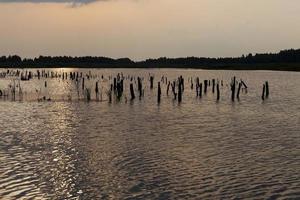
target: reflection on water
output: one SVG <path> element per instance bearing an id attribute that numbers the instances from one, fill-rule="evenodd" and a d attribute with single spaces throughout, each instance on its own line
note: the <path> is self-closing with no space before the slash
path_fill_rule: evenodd
<path id="1" fill-rule="evenodd" d="M 145 81 L 145 98 L 136 99 L 132 102 L 114 102 L 110 104 L 106 101 L 100 102 L 69 101 L 67 96 L 70 92 L 73 99 L 78 95 L 72 91 L 72 82 L 48 80 L 48 93 L 54 101 L 37 102 L 35 97 L 30 98 L 43 83 L 35 79 L 26 83 L 22 82 L 23 91 L 28 93 L 27 100 L 17 102 L 1 99 L 0 104 L 0 197 L 4 199 L 137 199 L 294 199 L 300 198 L 300 179 L 299 175 L 300 157 L 300 93 L 299 86 L 300 74 L 288 72 L 264 72 L 181 70 L 120 70 L 93 70 L 93 73 L 108 75 L 119 73 L 148 76 L 149 71 L 159 77 L 166 75 L 172 79 L 181 74 L 186 78 L 198 76 L 202 79 L 217 78 L 224 80 L 224 86 L 221 90 L 221 101 L 216 103 L 214 94 L 210 92 L 200 100 L 195 97 L 195 92 L 186 87 L 183 98 L 183 102 L 179 104 L 166 95 L 166 85 L 162 86 L 162 100 L 159 106 L 156 101 L 156 87 L 152 92 Z M 247 94 L 243 93 L 240 101 L 230 102 L 229 80 L 234 75 L 245 80 L 249 87 Z M 267 79 L 270 83 L 271 97 L 262 103 L 261 96 L 262 84 Z M 0 79 L 0 88 L 4 88 L 9 80 Z M 95 85 L 91 80 L 91 87 Z M 129 91 L 128 84 L 125 90 Z M 107 84 L 102 83 L 104 88 Z"/>

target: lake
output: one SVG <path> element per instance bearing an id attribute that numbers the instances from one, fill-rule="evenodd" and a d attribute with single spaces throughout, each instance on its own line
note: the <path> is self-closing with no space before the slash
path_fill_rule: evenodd
<path id="1" fill-rule="evenodd" d="M 300 199 L 300 72 L 250 71 L 227 71 L 179 69 L 45 69 L 60 75 L 64 72 L 81 72 L 90 75 L 90 79 L 86 78 L 84 87 L 91 92 L 91 100 L 87 101 L 85 90 L 81 89 L 82 83 L 70 79 L 37 77 L 27 81 L 20 81 L 17 77 L 10 75 L 0 78 L 0 89 L 6 96 L 0 97 L 0 199 L 161 199 Z M 218 79 L 220 86 L 220 100 L 216 101 L 216 92 L 212 94 L 212 82 L 203 98 L 196 97 L 195 82 L 197 76 L 200 81 Z M 162 76 L 172 82 L 181 74 L 184 79 L 184 90 L 181 103 L 174 99 L 171 89 L 168 96 L 166 81 L 162 82 Z M 124 76 L 124 93 L 120 101 L 113 96 L 111 103 L 108 95 L 112 81 L 111 77 L 116 77 L 119 72 Z M 232 102 L 230 85 L 233 75 L 238 82 L 242 78 L 249 88 L 241 90 L 240 99 Z M 137 76 L 143 77 L 143 87 L 144 95 L 139 99 L 136 81 Z M 261 97 L 265 81 L 269 82 L 270 96 L 263 101 Z M 132 77 L 136 99 L 130 100 L 129 85 Z M 157 102 L 157 81 L 161 81 L 161 103 Z M 154 89 L 149 88 L 149 74 L 154 77 Z M 96 99 L 95 84 L 98 80 L 100 93 Z M 17 87 L 15 98 L 10 94 L 13 87 Z M 35 75 L 37 69 L 30 69 Z M 191 90 L 191 78 L 194 82 Z"/>

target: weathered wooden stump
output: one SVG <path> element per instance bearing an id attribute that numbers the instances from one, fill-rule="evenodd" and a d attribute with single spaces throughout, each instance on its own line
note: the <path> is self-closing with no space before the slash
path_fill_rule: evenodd
<path id="1" fill-rule="evenodd" d="M 263 85 L 262 98 L 263 101 L 265 98 L 265 89 L 266 87 L 264 83 Z"/>
<path id="2" fill-rule="evenodd" d="M 96 98 L 98 101 L 99 91 L 98 82 L 97 80 L 95 88 Z"/>
<path id="3" fill-rule="evenodd" d="M 216 87 L 217 91 L 217 101 L 221 100 L 220 99 L 220 93 L 219 84 L 218 82 Z"/>
<path id="4" fill-rule="evenodd" d="M 169 94 L 170 82 L 169 80 L 167 87 L 167 97 Z"/>
<path id="5" fill-rule="evenodd" d="M 181 75 L 180 77 L 180 81 L 182 89 L 182 93 L 183 92 L 185 87 L 184 80 L 184 79 Z"/>
<path id="6" fill-rule="evenodd" d="M 176 83 L 174 80 L 172 85 L 171 83 L 172 91 L 174 96 L 174 100 L 176 100 L 177 96 L 176 89 L 175 90 L 176 85 Z"/>
<path id="7" fill-rule="evenodd" d="M 237 96 L 236 96 L 239 101 L 240 90 L 241 90 L 242 83 L 239 83 L 238 87 Z"/>
<path id="8" fill-rule="evenodd" d="M 85 80 L 86 79 L 82 78 L 82 90 L 84 90 L 85 86 Z"/>
<path id="9" fill-rule="evenodd" d="M 37 72 L 38 79 L 40 79 L 40 71 L 38 69 Z"/>
<path id="10" fill-rule="evenodd" d="M 138 77 L 138 85 L 139 97 L 141 100 L 142 94 L 142 82 L 140 77 Z"/>
<path id="11" fill-rule="evenodd" d="M 150 89 L 153 89 L 153 85 L 154 77 L 152 76 L 150 76 Z"/>
<path id="12" fill-rule="evenodd" d="M 117 79 L 115 77 L 113 80 L 113 88 L 115 92 L 117 88 Z"/>
<path id="13" fill-rule="evenodd" d="M 208 93 L 207 92 L 208 80 L 204 80 L 204 94 Z"/>
<path id="14" fill-rule="evenodd" d="M 159 104 L 161 100 L 161 89 L 160 82 L 158 82 L 158 93 L 157 100 Z"/>
<path id="15" fill-rule="evenodd" d="M 234 77 L 231 84 L 231 93 L 232 91 L 231 100 L 234 101 L 235 100 L 235 96 L 236 82 L 236 78 L 234 75 Z"/>
<path id="16" fill-rule="evenodd" d="M 199 88 L 199 97 L 202 98 L 202 83 L 200 83 Z"/>
<path id="17" fill-rule="evenodd" d="M 181 103 L 182 99 L 182 84 L 180 79 L 179 77 L 178 90 L 178 103 Z"/>
<path id="18" fill-rule="evenodd" d="M 215 93 L 215 79 L 212 79 L 212 93 Z"/>
<path id="19" fill-rule="evenodd" d="M 268 81 L 265 82 L 266 92 L 266 98 L 270 97 L 269 96 L 269 85 Z"/>
<path id="20" fill-rule="evenodd" d="M 133 85 L 131 82 L 130 87 L 131 100 L 135 99 L 134 88 L 133 90 Z"/>
<path id="21" fill-rule="evenodd" d="M 198 98 L 199 94 L 199 85 L 200 87 L 199 82 L 199 77 L 197 77 L 196 80 L 196 95 Z"/>

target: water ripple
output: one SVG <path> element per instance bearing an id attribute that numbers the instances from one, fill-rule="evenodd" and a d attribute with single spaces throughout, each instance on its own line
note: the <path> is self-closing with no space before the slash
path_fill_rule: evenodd
<path id="1" fill-rule="evenodd" d="M 183 103 L 179 104 L 165 94 L 166 85 L 162 85 L 163 97 L 160 106 L 156 102 L 156 90 L 152 91 L 146 86 L 146 98 L 129 102 L 121 101 L 110 104 L 106 101 L 100 102 L 69 101 L 67 96 L 74 93 L 73 100 L 77 98 L 72 83 L 52 80 L 48 93 L 55 99 L 51 102 L 41 102 L 31 101 L 15 102 L 0 100 L 0 199 L 300 199 L 300 178 L 299 174 L 300 158 L 300 111 L 300 91 L 297 85 L 300 79 L 300 75 L 286 72 L 250 72 L 187 70 L 153 70 L 157 77 L 164 74 L 174 78 L 182 73 L 186 77 L 214 78 L 221 77 L 228 82 L 233 75 L 243 78 L 250 86 L 247 94 L 243 93 L 239 102 L 231 103 L 229 87 L 224 86 L 221 91 L 221 101 L 216 103 L 214 94 L 209 93 L 200 100 L 195 97 L 195 92 L 188 89 L 185 90 Z M 271 98 L 263 103 L 260 98 L 261 92 L 261 84 L 267 77 L 271 85 Z M 124 74 L 142 75 L 147 77 L 148 71 L 134 69 L 124 70 Z M 94 70 L 95 73 L 107 75 L 117 74 L 117 70 Z M 39 87 L 40 82 L 34 81 L 23 87 L 30 93 L 30 88 Z M 6 80 L 0 80 L 1 87 Z M 287 82 L 284 77 L 289 77 Z"/>

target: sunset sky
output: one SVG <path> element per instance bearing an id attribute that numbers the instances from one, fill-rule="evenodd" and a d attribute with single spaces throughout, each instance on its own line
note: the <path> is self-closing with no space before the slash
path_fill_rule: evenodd
<path id="1" fill-rule="evenodd" d="M 224 56 L 239 56 L 243 54 L 261 52 L 276 52 L 282 49 L 300 48 L 300 0 L 294 0 L 105 0 L 101 1 L 81 0 L 0 0 L 0 55 L 18 54 L 23 57 L 33 57 L 41 55 L 106 56 L 115 58 L 126 57 L 139 60 L 150 57 L 154 58 L 163 56 L 170 57 L 201 56 L 217 57 Z"/>

